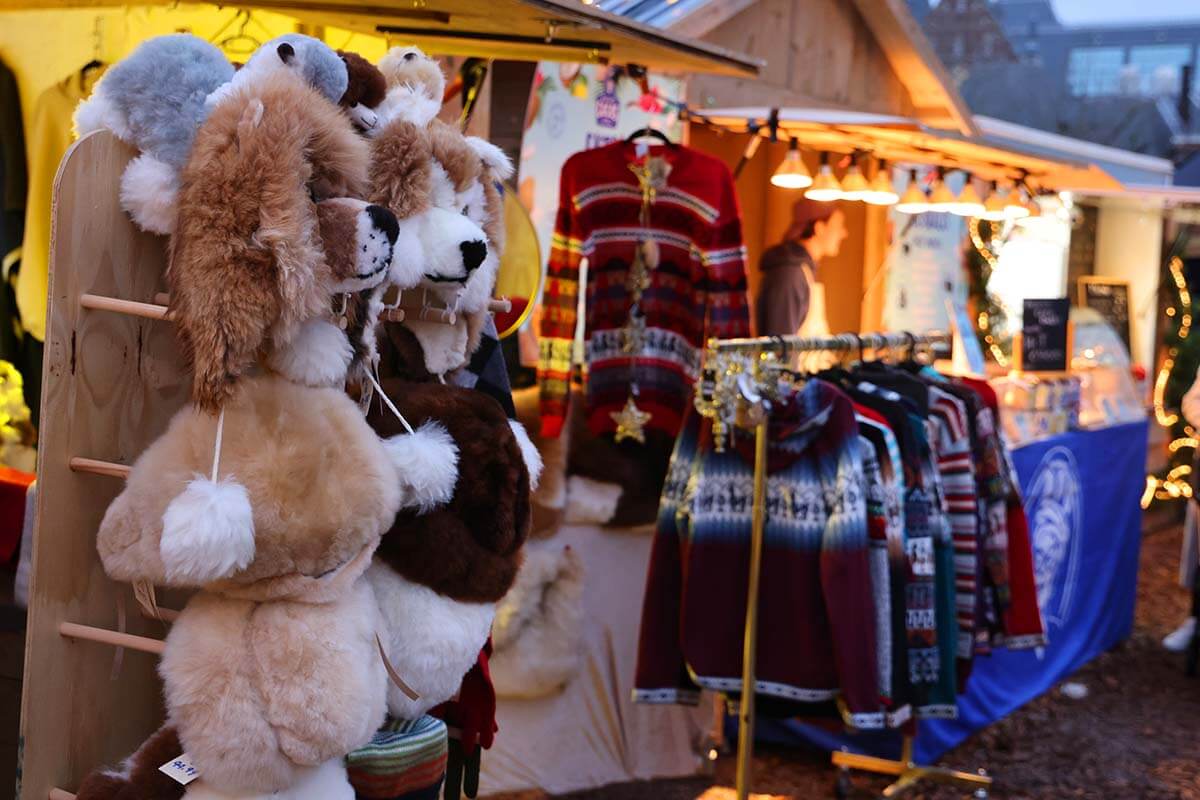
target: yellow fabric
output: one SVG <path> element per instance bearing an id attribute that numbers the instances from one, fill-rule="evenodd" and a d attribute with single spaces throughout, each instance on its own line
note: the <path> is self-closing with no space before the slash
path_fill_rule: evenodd
<path id="1" fill-rule="evenodd" d="M 21 264 L 16 287 L 17 303 L 24 329 L 38 340 L 44 340 L 47 308 L 53 183 L 60 161 L 73 141 L 72 117 L 75 107 L 86 95 L 99 70 L 91 70 L 88 77 L 89 86 L 85 88 L 83 76 L 78 72 L 48 89 L 38 98 L 26 135 L 29 151 L 28 180 L 29 186 Z"/>

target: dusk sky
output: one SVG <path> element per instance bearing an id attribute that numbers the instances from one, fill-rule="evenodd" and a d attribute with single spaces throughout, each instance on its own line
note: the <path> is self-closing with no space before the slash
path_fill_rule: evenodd
<path id="1" fill-rule="evenodd" d="M 1127 0 L 1051 0 L 1061 21 L 1068 23 L 1090 23 L 1182 19 L 1200 19 L 1200 2 L 1196 0 L 1138 0 L 1134 3 Z"/>

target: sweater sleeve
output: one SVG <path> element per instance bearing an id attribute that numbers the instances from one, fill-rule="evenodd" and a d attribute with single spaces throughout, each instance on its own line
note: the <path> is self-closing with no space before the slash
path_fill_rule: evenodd
<path id="1" fill-rule="evenodd" d="M 742 337 L 750 335 L 749 310 L 747 293 L 746 254 L 742 233 L 740 213 L 732 176 L 727 168 L 720 164 L 721 197 L 718 217 L 711 228 L 701 256 L 706 278 L 706 322 L 705 339 Z"/>
<path id="2" fill-rule="evenodd" d="M 553 438 L 559 437 L 565 422 L 570 378 L 572 351 L 576 322 L 583 243 L 574 204 L 571 160 L 563 168 L 560 184 L 560 198 L 547 268 L 546 284 L 542 296 L 538 373 L 542 437 Z"/>
<path id="3" fill-rule="evenodd" d="M 868 550 L 867 517 L 863 469 L 858 443 L 857 425 L 848 400 L 837 398 L 823 437 L 829 448 L 822 457 L 822 487 L 828 515 L 821 548 L 821 581 L 834 648 L 834 659 L 847 722 L 856 729 L 882 728 L 883 718 L 876 665 L 876 624 Z"/>
<path id="4" fill-rule="evenodd" d="M 693 409 L 689 409 L 672 454 L 664 487 L 646 582 L 633 695 L 635 703 L 699 703 L 699 689 L 689 677 L 680 637 L 682 604 L 684 585 L 684 538 L 688 532 L 690 499 L 700 463 L 698 451 L 699 436 L 704 420 Z"/>

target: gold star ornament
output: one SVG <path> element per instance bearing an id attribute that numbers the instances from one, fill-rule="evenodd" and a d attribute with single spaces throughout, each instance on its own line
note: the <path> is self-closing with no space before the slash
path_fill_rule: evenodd
<path id="1" fill-rule="evenodd" d="M 631 395 L 621 412 L 610 412 L 610 416 L 617 425 L 615 441 L 619 443 L 625 439 L 633 439 L 639 443 L 645 444 L 645 425 L 651 419 L 651 414 L 643 411 L 637 407 Z"/>

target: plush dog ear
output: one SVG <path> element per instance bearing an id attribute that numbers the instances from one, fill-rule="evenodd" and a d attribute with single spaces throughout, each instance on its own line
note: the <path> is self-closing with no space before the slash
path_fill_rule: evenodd
<path id="1" fill-rule="evenodd" d="M 486 171 L 492 174 L 493 179 L 503 181 L 510 179 L 514 173 L 514 167 L 510 158 L 500 147 L 479 137 L 469 135 L 466 139 L 468 144 L 476 153 L 483 163 Z"/>

